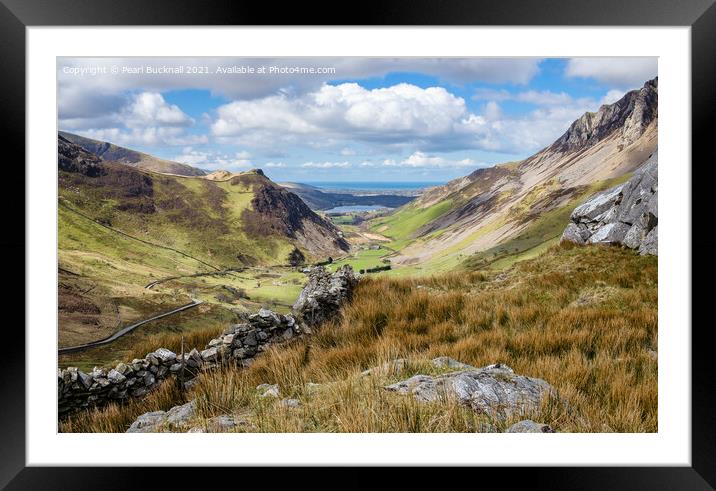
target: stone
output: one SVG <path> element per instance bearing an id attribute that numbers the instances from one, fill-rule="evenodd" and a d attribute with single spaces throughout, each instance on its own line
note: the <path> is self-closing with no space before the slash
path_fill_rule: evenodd
<path id="1" fill-rule="evenodd" d="M 118 384 L 123 382 L 126 381 L 126 377 L 120 373 L 120 372 L 115 369 L 111 369 L 107 377 L 110 382 L 111 382 L 115 384 Z"/>
<path id="2" fill-rule="evenodd" d="M 344 265 L 332 274 L 323 267 L 315 267 L 310 270 L 308 282 L 301 292 L 293 307 L 294 312 L 309 328 L 317 326 L 334 317 L 343 303 L 350 300 L 354 289 L 358 281 L 352 268 L 348 265 Z"/>
<path id="3" fill-rule="evenodd" d="M 565 229 L 561 237 L 560 242 L 564 242 L 566 241 L 576 243 L 582 245 L 585 243 L 585 239 L 582 236 L 580 228 L 582 224 L 570 223 Z"/>
<path id="4" fill-rule="evenodd" d="M 150 387 L 154 385 L 156 379 L 152 373 L 148 372 L 143 378 L 143 382 L 146 387 Z"/>
<path id="5" fill-rule="evenodd" d="M 89 389 L 92 385 L 93 381 L 92 377 L 88 375 L 83 372 L 78 370 L 77 375 L 78 375 L 78 379 L 85 389 Z"/>
<path id="6" fill-rule="evenodd" d="M 242 343 L 245 347 L 254 348 L 258 346 L 258 344 L 257 333 L 255 329 L 247 333 L 243 339 L 242 338 Z"/>
<path id="7" fill-rule="evenodd" d="M 510 367 L 500 364 L 495 364 L 479 369 L 467 370 L 436 376 L 416 375 L 408 379 L 385 387 L 386 390 L 405 395 L 411 395 L 420 402 L 435 402 L 448 399 L 453 400 L 478 412 L 497 418 L 502 418 L 538 410 L 543 399 L 554 393 L 553 388 L 543 380 L 515 374 Z"/>
<path id="8" fill-rule="evenodd" d="M 216 347 L 211 347 L 201 352 L 201 356 L 204 361 L 215 362 L 218 358 L 218 352 Z"/>
<path id="9" fill-rule="evenodd" d="M 570 222 L 563 232 L 561 241 L 569 241 L 579 244 L 606 244 L 621 245 L 638 250 L 640 254 L 658 254 L 658 151 L 655 151 L 637 170 L 626 183 L 597 194 L 575 209 L 570 217 Z"/>
<path id="10" fill-rule="evenodd" d="M 630 228 L 628 224 L 620 222 L 612 222 L 600 227 L 595 233 L 591 235 L 587 242 L 591 244 L 621 244 Z"/>
<path id="11" fill-rule="evenodd" d="M 282 399 L 279 403 L 281 406 L 289 408 L 297 408 L 301 406 L 301 404 L 300 400 L 292 398 L 288 398 L 286 399 Z"/>
<path id="12" fill-rule="evenodd" d="M 182 405 L 173 407 L 168 411 L 166 413 L 166 422 L 175 426 L 185 426 L 196 414 L 196 404 L 195 399 Z"/>
<path id="13" fill-rule="evenodd" d="M 510 426 L 505 432 L 508 433 L 555 433 L 555 430 L 550 427 L 549 425 L 540 423 L 536 423 L 531 420 L 524 420 Z"/>
<path id="14" fill-rule="evenodd" d="M 153 354 L 160 360 L 162 364 L 168 364 L 172 363 L 176 360 L 177 356 L 175 353 L 165 348 L 158 348 Z"/>
<path id="15" fill-rule="evenodd" d="M 279 386 L 276 384 L 268 384 L 264 383 L 257 386 L 256 390 L 260 392 L 259 397 L 265 398 L 266 397 L 273 397 L 278 398 L 280 393 L 279 390 Z"/>
<path id="16" fill-rule="evenodd" d="M 155 411 L 142 414 L 134 421 L 126 431 L 126 433 L 147 433 L 159 431 L 165 420 L 165 411 Z"/>
<path id="17" fill-rule="evenodd" d="M 639 248 L 639 254 L 644 255 L 658 255 L 658 227 L 659 226 L 655 227 L 647 234 Z"/>

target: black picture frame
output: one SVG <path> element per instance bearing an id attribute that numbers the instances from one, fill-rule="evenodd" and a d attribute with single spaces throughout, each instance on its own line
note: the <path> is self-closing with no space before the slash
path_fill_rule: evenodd
<path id="1" fill-rule="evenodd" d="M 691 26 L 692 105 L 692 160 L 700 164 L 692 166 L 692 224 L 707 224 L 712 182 L 707 173 L 713 173 L 713 151 L 708 141 L 709 121 L 716 113 L 716 0 L 551 0 L 449 1 L 423 0 L 407 2 L 392 0 L 350 9 L 350 18 L 338 5 L 319 2 L 270 4 L 188 0 L 53 0 L 0 0 L 0 58 L 2 65 L 0 99 L 5 182 L 17 183 L 6 188 L 4 199 L 25 203 L 24 187 L 18 184 L 25 181 L 25 28 L 31 26 L 56 26 L 295 25 L 372 25 L 519 26 Z M 529 482 L 530 488 L 569 489 L 712 489 L 716 487 L 716 416 L 714 409 L 716 375 L 711 358 L 712 345 L 708 341 L 710 323 L 698 323 L 694 315 L 692 334 L 692 467 L 613 467 L 497 469 L 480 469 L 479 483 L 494 478 Z M 16 306 L 17 322 L 6 320 L 0 380 L 0 489 L 80 489 L 143 488 L 158 476 L 159 469 L 137 469 L 25 467 L 25 337 L 19 326 L 25 314 Z M 25 304 L 24 269 L 32 258 L 25 255 L 25 217 L 15 204 L 4 218 L 6 228 L 0 243 L 4 264 L 9 292 L 4 296 L 8 306 Z M 713 277 L 713 261 L 705 260 L 692 275 L 692 312 L 704 311 L 712 291 L 706 282 Z M 692 236 L 692 260 L 714 250 L 711 230 Z M 373 486 L 357 469 L 341 469 L 341 487 Z M 172 488 L 201 473 L 188 468 L 171 470 Z M 303 471 L 295 469 L 281 477 L 287 481 L 301 482 Z M 400 473 L 400 479 L 406 487 L 411 479 L 423 479 L 419 472 Z M 331 18 L 320 18 L 316 12 L 334 12 Z M 687 329 L 692 326 L 667 326 L 668 329 Z M 687 171 L 688 162 L 666 164 L 683 166 Z M 280 484 L 273 473 L 270 484 Z M 706 280 L 699 289 L 696 278 Z M 242 483 L 252 477 L 242 473 Z M 330 486 L 330 478 L 320 480 Z M 313 478 L 311 485 L 322 485 Z"/>

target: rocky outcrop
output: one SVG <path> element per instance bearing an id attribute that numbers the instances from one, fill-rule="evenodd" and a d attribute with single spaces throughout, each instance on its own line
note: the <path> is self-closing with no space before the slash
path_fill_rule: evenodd
<path id="1" fill-rule="evenodd" d="M 568 130 L 550 146 L 549 150 L 563 153 L 587 148 L 610 136 L 618 129 L 622 144 L 627 145 L 635 141 L 642 135 L 649 124 L 658 117 L 658 78 L 646 82 L 641 89 L 628 92 L 624 97 L 612 104 L 601 106 L 597 112 L 588 112 L 572 123 Z"/>
<path id="2" fill-rule="evenodd" d="M 496 364 L 478 369 L 470 369 L 437 376 L 416 375 L 408 379 L 385 387 L 385 389 L 404 395 L 411 395 L 420 402 L 434 402 L 442 400 L 453 400 L 478 412 L 496 418 L 502 418 L 529 413 L 538 410 L 544 399 L 550 396 L 554 391 L 550 384 L 543 380 L 515 374 L 511 368 L 502 364 Z"/>
<path id="3" fill-rule="evenodd" d="M 234 363 L 247 367 L 256 356 L 271 345 L 286 342 L 311 330 L 300 324 L 292 314 L 284 315 L 262 308 L 257 313 L 247 316 L 243 322 L 229 326 L 220 336 L 210 341 L 202 351 L 195 349 L 181 356 L 163 347 L 147 354 L 144 359 L 135 359 L 130 363 L 120 363 L 113 369 L 97 368 L 86 374 L 74 366 L 58 371 L 58 412 L 63 415 L 79 409 L 103 405 L 109 402 L 126 400 L 131 397 L 142 397 L 169 377 L 179 375 L 186 381 L 193 379 L 200 371 L 213 368 L 226 363 Z M 318 319 L 325 320 L 336 314 L 342 303 L 349 299 L 357 280 L 350 267 L 345 266 L 332 275 L 321 268 L 316 268 L 302 292 L 297 303 L 302 318 L 310 320 L 310 326 L 315 327 L 319 324 Z"/>
<path id="4" fill-rule="evenodd" d="M 82 174 L 91 177 L 96 177 L 105 173 L 102 163 L 102 159 L 95 155 L 86 151 L 85 149 L 71 142 L 58 134 L 58 169 L 63 171 Z"/>
<path id="5" fill-rule="evenodd" d="M 638 250 L 640 254 L 658 255 L 658 152 L 654 152 L 626 183 L 598 194 L 576 208 L 570 218 L 571 222 L 562 234 L 562 241 L 568 241 L 580 244 L 617 244 Z"/>
<path id="6" fill-rule="evenodd" d="M 300 294 L 293 307 L 294 312 L 309 328 L 317 326 L 334 317 L 343 303 L 350 300 L 358 281 L 351 267 L 346 265 L 340 268 L 332 275 L 322 266 L 312 268 L 309 273 L 309 281 Z"/>

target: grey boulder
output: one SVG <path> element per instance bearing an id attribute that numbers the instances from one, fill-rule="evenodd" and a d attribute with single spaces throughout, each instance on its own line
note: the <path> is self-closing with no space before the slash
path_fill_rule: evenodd
<path id="1" fill-rule="evenodd" d="M 545 380 L 515 374 L 511 368 L 500 363 L 482 368 L 455 372 L 438 376 L 416 375 L 408 379 L 385 387 L 385 389 L 404 395 L 411 395 L 417 400 L 423 402 L 435 402 L 445 400 L 454 400 L 478 412 L 497 418 L 509 417 L 514 414 L 525 414 L 539 409 L 543 400 L 555 391 Z"/>

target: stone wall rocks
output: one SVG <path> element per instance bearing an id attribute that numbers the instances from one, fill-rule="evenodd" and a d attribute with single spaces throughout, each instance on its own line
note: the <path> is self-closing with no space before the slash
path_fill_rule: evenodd
<path id="1" fill-rule="evenodd" d="M 330 319 L 337 313 L 341 305 L 352 297 L 353 291 L 358 281 L 352 268 L 346 265 L 340 268 L 332 274 L 321 266 L 310 269 L 308 282 L 302 291 L 293 307 L 294 311 L 302 322 L 310 328 L 317 326 Z"/>
<path id="2" fill-rule="evenodd" d="M 244 317 L 243 322 L 229 326 L 219 337 L 211 340 L 201 352 L 195 348 L 181 356 L 165 348 L 161 348 L 129 363 L 120 363 L 112 369 L 96 368 L 88 374 L 73 366 L 58 372 L 58 411 L 61 416 L 76 410 L 105 404 L 109 402 L 144 396 L 166 379 L 183 373 L 184 380 L 191 380 L 201 371 L 231 362 L 247 367 L 257 354 L 265 350 L 272 344 L 282 343 L 309 332 L 292 314 L 284 315 L 262 308 L 256 313 Z M 310 317 L 312 326 L 318 325 L 317 319 L 326 319 L 335 314 L 342 303 L 349 299 L 357 280 L 350 267 L 343 267 L 332 275 L 322 268 L 311 273 L 308 283 L 301 293 L 303 300 L 301 314 L 306 314 L 308 309 L 317 315 Z"/>

